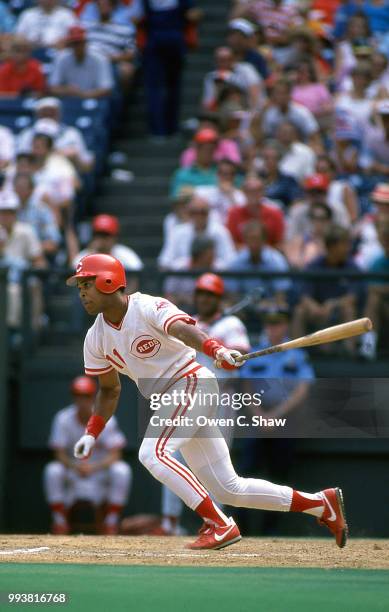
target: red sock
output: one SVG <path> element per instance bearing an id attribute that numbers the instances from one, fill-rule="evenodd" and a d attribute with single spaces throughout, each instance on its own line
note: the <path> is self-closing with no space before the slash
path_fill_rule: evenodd
<path id="1" fill-rule="evenodd" d="M 204 521 L 213 523 L 219 526 L 224 526 L 228 524 L 228 519 L 223 513 L 213 502 L 211 498 L 208 496 L 196 507 L 195 511 L 202 517 Z"/>
<path id="2" fill-rule="evenodd" d="M 290 512 L 305 512 L 317 516 L 321 516 L 324 507 L 324 503 L 319 493 L 313 494 L 304 493 L 294 490 L 293 489 L 292 503 L 291 501 Z"/>
<path id="3" fill-rule="evenodd" d="M 62 524 L 66 524 L 67 522 L 67 512 L 63 503 L 53 503 L 55 504 L 50 504 L 50 508 L 52 513 L 52 518 L 55 523 Z"/>
<path id="4" fill-rule="evenodd" d="M 117 523 L 119 519 L 119 516 L 121 512 L 123 507 L 122 505 L 114 504 L 108 504 L 105 518 L 104 520 L 105 524 L 107 524 L 112 525 Z"/>
<path id="5" fill-rule="evenodd" d="M 65 516 L 66 516 L 66 512 L 65 507 L 63 503 L 53 503 L 55 504 L 50 504 L 50 508 L 52 512 L 56 512 L 64 515 Z"/>

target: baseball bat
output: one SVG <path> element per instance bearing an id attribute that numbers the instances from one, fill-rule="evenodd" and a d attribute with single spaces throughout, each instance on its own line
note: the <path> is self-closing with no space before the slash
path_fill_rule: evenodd
<path id="1" fill-rule="evenodd" d="M 257 351 L 245 354 L 236 358 L 239 362 L 274 353 L 283 352 L 295 348 L 300 348 L 312 346 L 345 339 L 354 336 L 360 335 L 371 330 L 373 326 L 370 318 L 362 318 L 326 328 L 299 338 L 276 345 Z"/>

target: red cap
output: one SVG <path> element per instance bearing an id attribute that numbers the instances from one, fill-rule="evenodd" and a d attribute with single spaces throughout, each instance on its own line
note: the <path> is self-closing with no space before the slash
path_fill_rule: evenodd
<path id="1" fill-rule="evenodd" d="M 92 223 L 92 228 L 94 232 L 101 232 L 113 235 L 117 235 L 119 232 L 119 222 L 117 217 L 110 215 L 104 214 L 95 216 Z"/>
<path id="2" fill-rule="evenodd" d="M 91 395 L 89 396 L 95 395 L 96 391 L 96 384 L 94 380 L 86 376 L 79 376 L 74 379 L 71 384 L 71 391 L 73 395 Z"/>
<path id="3" fill-rule="evenodd" d="M 329 177 L 325 174 L 317 173 L 310 176 L 305 180 L 304 185 L 305 190 L 320 190 L 327 191 L 330 183 Z"/>
<path id="4" fill-rule="evenodd" d="M 213 143 L 217 141 L 219 137 L 218 133 L 214 129 L 210 128 L 202 128 L 195 134 L 194 141 L 198 144 Z"/>
<path id="5" fill-rule="evenodd" d="M 200 290 L 207 291 L 216 295 L 221 296 L 224 294 L 224 284 L 223 279 L 219 276 L 215 274 L 211 273 L 206 273 L 199 277 L 197 280 L 195 287 L 196 290 Z"/>
<path id="6" fill-rule="evenodd" d="M 68 43 L 85 41 L 86 39 L 86 33 L 84 28 L 78 25 L 76 25 L 69 28 L 67 36 L 67 41 Z"/>

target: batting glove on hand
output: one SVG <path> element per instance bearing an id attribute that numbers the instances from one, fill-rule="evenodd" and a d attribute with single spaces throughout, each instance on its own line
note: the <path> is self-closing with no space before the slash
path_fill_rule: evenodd
<path id="1" fill-rule="evenodd" d="M 241 356 L 240 352 L 236 350 L 232 350 L 222 347 L 216 351 L 215 356 L 214 366 L 219 369 L 232 370 L 242 366 L 244 362 L 236 361 L 237 357 Z"/>
<path id="2" fill-rule="evenodd" d="M 96 442 L 95 437 L 89 434 L 84 434 L 75 445 L 74 450 L 74 456 L 79 459 L 85 459 L 89 457 Z"/>

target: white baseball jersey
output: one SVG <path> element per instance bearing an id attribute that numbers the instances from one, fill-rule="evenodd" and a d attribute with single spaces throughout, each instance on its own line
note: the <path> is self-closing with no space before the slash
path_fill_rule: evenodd
<path id="1" fill-rule="evenodd" d="M 245 325 L 238 317 L 232 315 L 225 317 L 218 315 L 211 322 L 205 322 L 200 320 L 198 316 L 195 316 L 199 328 L 213 338 L 217 340 L 226 347 L 230 349 L 235 349 L 244 353 L 250 351 L 250 343 Z M 201 353 L 197 355 L 197 362 L 205 365 L 219 378 L 232 378 L 237 372 L 215 368 L 209 361 L 205 355 Z"/>
<path id="2" fill-rule="evenodd" d="M 76 406 L 73 404 L 57 412 L 53 420 L 49 440 L 49 447 L 54 450 L 57 449 L 65 449 L 69 456 L 73 456 L 73 451 L 75 443 L 85 434 L 85 424 L 82 424 L 78 418 Z M 88 461 L 93 462 L 97 462 L 104 458 L 108 450 L 123 448 L 126 444 L 126 438 L 119 428 L 116 419 L 113 415 L 107 423 L 103 431 L 96 441 L 96 445 L 93 453 Z"/>
<path id="3" fill-rule="evenodd" d="M 170 325 L 180 320 L 195 325 L 195 320 L 166 299 L 147 295 L 137 292 L 128 297 L 128 309 L 121 322 L 117 325 L 104 319 L 103 314 L 99 314 L 86 336 L 84 346 L 85 371 L 87 375 L 97 376 L 116 369 L 118 373 L 126 375 L 134 381 L 144 397 L 149 398 L 152 393 L 162 393 L 171 381 L 187 373 L 196 366 L 196 351 L 169 334 Z"/>

